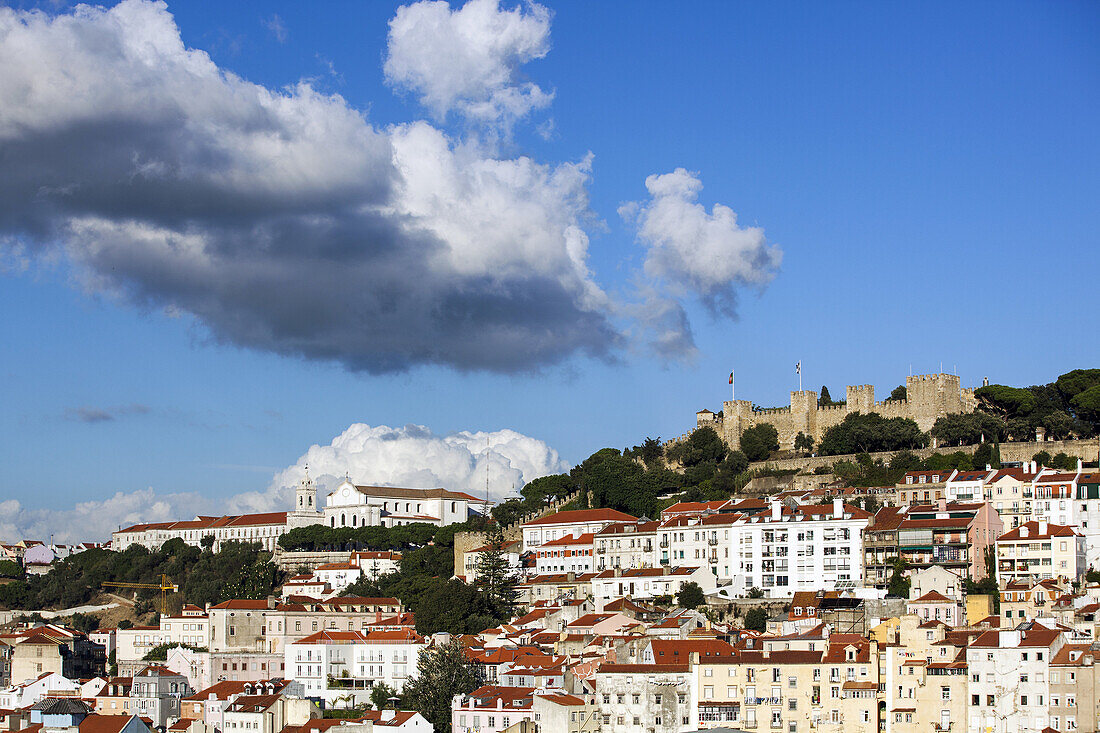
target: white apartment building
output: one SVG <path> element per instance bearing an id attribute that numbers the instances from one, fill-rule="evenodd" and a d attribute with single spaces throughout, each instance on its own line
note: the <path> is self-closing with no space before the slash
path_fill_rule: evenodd
<path id="1" fill-rule="evenodd" d="M 605 509 L 573 510 L 559 512 L 523 524 L 523 553 L 533 550 L 546 542 L 568 535 L 579 535 L 589 533 L 598 533 L 610 524 L 626 522 L 637 522 L 637 518 L 616 510 L 604 508 Z"/>
<path id="2" fill-rule="evenodd" d="M 591 581 L 592 595 L 598 611 L 602 611 L 606 604 L 619 598 L 626 597 L 633 599 L 650 599 L 660 596 L 675 596 L 687 582 L 696 582 L 705 593 L 716 588 L 715 576 L 705 567 L 684 566 L 672 568 L 667 567 L 655 568 L 617 569 L 607 570 L 597 574 Z"/>
<path id="3" fill-rule="evenodd" d="M 998 513 L 1006 529 L 1011 529 L 1031 519 L 1031 512 L 1033 496 L 1033 483 L 1040 470 L 1033 462 L 1020 467 L 998 469 L 988 480 L 985 487 L 986 501 L 990 502 Z"/>
<path id="4" fill-rule="evenodd" d="M 789 508 L 777 501 L 772 501 L 766 510 L 749 513 L 714 514 L 700 517 L 677 516 L 665 521 L 658 529 L 660 565 L 703 563 L 720 583 L 732 582 L 732 592 L 741 596 L 753 587 L 760 588 L 767 597 L 789 597 L 801 590 L 829 590 L 863 585 L 862 538 L 872 514 L 835 499 L 831 505 L 797 505 Z"/>
<path id="5" fill-rule="evenodd" d="M 656 566 L 657 530 L 660 523 L 656 521 L 646 521 L 630 523 L 617 523 L 609 525 L 595 534 L 594 540 L 595 562 L 595 570 L 600 571 L 617 568 L 647 568 Z"/>
<path id="6" fill-rule="evenodd" d="M 1035 581 L 1054 578 L 1065 585 L 1082 579 L 1086 569 L 1085 537 L 1073 527 L 1053 524 L 1042 520 L 1028 522 L 1001 535 L 996 541 L 998 585 L 1003 585 L 1016 581 Z"/>
<path id="7" fill-rule="evenodd" d="M 986 483 L 996 475 L 997 471 L 987 467 L 987 470 L 955 471 L 945 483 L 945 497 L 948 502 L 954 501 L 968 503 L 986 500 Z"/>
<path id="8" fill-rule="evenodd" d="M 655 665 L 641 664 L 615 664 L 603 663 L 587 683 L 593 691 L 598 708 L 602 731 L 646 731 L 650 733 L 675 733 L 697 727 L 696 696 L 693 689 L 694 677 L 692 666 L 688 663 Z"/>
<path id="9" fill-rule="evenodd" d="M 179 644 L 199 648 L 207 648 L 209 644 L 209 618 L 204 610 L 196 606 L 186 604 L 179 615 L 161 617 L 159 626 L 137 627 L 116 630 L 114 635 L 116 658 L 121 676 L 129 676 L 140 670 L 146 663 L 142 661 L 152 648 L 164 644 Z"/>
<path id="10" fill-rule="evenodd" d="M 592 571 L 594 566 L 593 533 L 568 534 L 556 539 L 545 541 L 536 549 L 532 551 L 536 562 L 536 574 L 564 572 L 587 573 Z"/>
<path id="11" fill-rule="evenodd" d="M 274 551 L 278 537 L 288 531 L 287 512 L 273 512 L 267 513 L 223 516 L 219 517 L 197 516 L 192 520 L 137 524 L 113 532 L 109 548 L 119 553 L 135 543 L 152 550 L 157 549 L 170 539 L 180 539 L 190 546 L 200 547 L 205 536 L 213 537 L 213 550 L 218 552 L 223 542 L 234 541 L 261 544 L 266 551 Z"/>
<path id="12" fill-rule="evenodd" d="M 289 644 L 286 648 L 286 677 L 302 683 L 307 696 L 325 699 L 327 705 L 337 704 L 350 706 L 369 702 L 371 690 L 375 685 L 383 683 L 400 691 L 408 680 L 415 677 L 420 653 L 427 645 L 427 640 L 410 629 L 393 631 L 321 631 Z"/>
<path id="13" fill-rule="evenodd" d="M 1030 630 L 988 630 L 971 642 L 967 650 L 968 671 L 970 675 L 969 694 L 968 729 L 970 733 L 1040 733 L 1049 726 L 1050 685 L 1048 664 L 1065 642 L 1063 634 L 1036 625 Z"/>
<path id="14" fill-rule="evenodd" d="M 497 733 L 521 722 L 533 720 L 533 688 L 485 685 L 466 695 L 456 695 L 452 703 L 452 733 Z"/>

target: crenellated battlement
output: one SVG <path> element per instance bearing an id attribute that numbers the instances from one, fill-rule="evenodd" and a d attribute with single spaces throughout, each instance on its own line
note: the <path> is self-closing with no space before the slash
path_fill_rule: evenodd
<path id="1" fill-rule="evenodd" d="M 952 374 L 909 375 L 906 379 L 907 399 L 876 401 L 874 385 L 867 384 L 846 386 L 846 403 L 826 406 L 818 406 L 818 392 L 811 390 L 790 391 L 790 407 L 758 409 L 748 400 L 725 401 L 721 413 L 702 410 L 697 413 L 697 427 L 709 426 L 714 428 L 732 448 L 739 448 L 741 432 L 760 423 L 771 423 L 778 431 L 781 447 L 790 450 L 799 431 L 809 435 L 818 443 L 828 428 L 838 424 L 849 414 L 874 412 L 890 418 L 900 417 L 913 419 L 922 430 L 928 431 L 938 418 L 945 415 L 971 412 L 977 407 L 973 388 L 961 388 L 960 377 Z"/>

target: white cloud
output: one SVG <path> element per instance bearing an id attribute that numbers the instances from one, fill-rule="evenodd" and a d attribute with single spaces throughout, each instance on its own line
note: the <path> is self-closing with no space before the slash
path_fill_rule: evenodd
<path id="1" fill-rule="evenodd" d="M 106 541 L 116 528 L 140 522 L 151 522 L 193 518 L 197 513 L 209 511 L 215 503 L 194 493 L 159 494 L 151 488 L 129 492 L 118 492 L 106 499 L 78 503 L 72 509 L 51 508 L 25 508 L 18 500 L 12 499 L 0 502 L 0 541 L 13 542 L 22 539 L 34 539 L 47 541 L 52 537 L 55 543 L 68 544 L 84 541 Z"/>
<path id="2" fill-rule="evenodd" d="M 418 94 L 421 102 L 441 121 L 453 110 L 471 121 L 509 125 L 534 110 L 548 105 L 554 96 L 533 83 L 521 80 L 519 71 L 522 64 L 545 56 L 549 50 L 550 11 L 534 2 L 508 10 L 501 10 L 498 0 L 471 0 L 459 9 L 453 11 L 448 3 L 424 0 L 399 8 L 390 25 L 384 69 L 387 81 L 396 88 L 410 90 Z"/>
<path id="3" fill-rule="evenodd" d="M 544 441 L 507 429 L 490 432 L 462 431 L 438 436 L 425 426 L 409 425 L 399 428 L 355 423 L 333 439 L 329 445 L 312 445 L 296 463 L 278 472 L 266 490 L 241 493 L 221 501 L 193 493 L 158 494 L 153 488 L 128 492 L 119 491 L 105 500 L 79 503 L 70 509 L 25 507 L 16 499 L 0 501 L 0 541 L 12 542 L 22 539 L 50 539 L 60 543 L 109 540 L 112 530 L 137 523 L 191 519 L 199 514 L 214 515 L 291 510 L 294 490 L 305 474 L 305 466 L 322 491 L 336 486 L 348 472 L 355 482 L 367 485 L 388 485 L 418 488 L 449 488 L 484 497 L 488 467 L 490 498 L 497 502 L 537 477 L 568 471 L 569 465 Z"/>
<path id="4" fill-rule="evenodd" d="M 306 467 L 320 488 L 331 489 L 345 478 L 345 472 L 357 483 L 365 485 L 388 485 L 418 488 L 445 488 L 464 491 L 479 496 L 484 496 L 488 468 L 490 498 L 499 501 L 535 478 L 568 470 L 568 466 L 555 450 L 542 441 L 511 430 L 488 432 L 463 431 L 439 436 L 424 426 L 413 425 L 397 428 L 357 423 L 350 426 L 328 445 L 314 445 L 293 465 L 278 473 L 267 490 L 239 495 L 228 502 L 231 512 L 278 510 L 292 505 L 294 489 L 305 475 Z"/>
<path id="5" fill-rule="evenodd" d="M 644 266 L 646 274 L 676 298 L 697 293 L 711 308 L 734 316 L 736 289 L 740 287 L 763 287 L 774 278 L 782 259 L 782 250 L 767 242 L 762 228 L 739 226 L 735 212 L 727 206 L 716 203 L 709 213 L 696 200 L 703 185 L 697 175 L 680 168 L 671 173 L 646 177 L 645 184 L 651 198 L 644 202 L 631 202 L 620 207 L 620 216 L 637 224 L 637 237 L 647 248 Z"/>
<path id="6" fill-rule="evenodd" d="M 261 23 L 273 36 L 280 44 L 285 43 L 288 37 L 288 33 L 284 22 L 278 14 L 273 14 L 270 18 L 262 20 Z"/>

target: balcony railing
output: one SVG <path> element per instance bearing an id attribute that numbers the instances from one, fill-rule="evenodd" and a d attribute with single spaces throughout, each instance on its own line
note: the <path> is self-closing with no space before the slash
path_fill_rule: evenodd
<path id="1" fill-rule="evenodd" d="M 659 561 L 661 565 L 669 565 L 670 561 L 668 557 L 661 557 Z"/>
<path id="2" fill-rule="evenodd" d="M 659 548 L 665 549 L 669 548 L 669 541 L 666 539 L 662 539 L 659 544 Z"/>
<path id="3" fill-rule="evenodd" d="M 718 557 L 713 555 L 708 557 L 708 562 L 711 564 L 718 564 Z"/>
<path id="4" fill-rule="evenodd" d="M 718 538 L 716 537 L 710 537 L 708 540 L 708 545 L 713 546 L 717 546 L 718 544 Z"/>

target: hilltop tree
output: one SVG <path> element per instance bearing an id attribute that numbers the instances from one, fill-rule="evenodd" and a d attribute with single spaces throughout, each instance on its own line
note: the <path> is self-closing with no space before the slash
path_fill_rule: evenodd
<path id="1" fill-rule="evenodd" d="M 898 387 L 894 388 L 886 400 L 892 401 L 907 400 L 907 389 L 905 385 L 899 385 Z"/>
<path id="2" fill-rule="evenodd" d="M 921 448 L 926 444 L 926 437 L 911 418 L 885 418 L 877 413 L 864 414 L 855 412 L 846 415 L 842 422 L 827 429 L 820 442 L 818 449 L 819 455 L 841 455 Z"/>
<path id="3" fill-rule="evenodd" d="M 716 463 L 724 458 L 728 450 L 726 444 L 712 427 L 706 426 L 694 430 L 686 440 L 671 447 L 667 453 L 669 460 L 678 462 L 687 468 L 704 463 Z"/>
<path id="4" fill-rule="evenodd" d="M 771 453 L 779 448 L 778 433 L 775 427 L 768 423 L 761 423 L 743 431 L 741 435 L 741 450 L 750 461 L 762 461 L 767 459 Z"/>
<path id="5" fill-rule="evenodd" d="M 505 549 L 507 543 L 500 526 L 495 524 L 488 529 L 486 540 L 487 550 L 479 555 L 476 566 L 477 576 L 476 587 L 484 593 L 499 618 L 510 618 L 518 595 L 518 577 L 514 569 L 510 564 Z"/>
<path id="6" fill-rule="evenodd" d="M 808 453 L 812 451 L 814 446 L 814 441 L 812 436 L 807 435 L 801 431 L 799 431 L 794 440 L 794 448 L 796 451 L 800 451 Z"/>

